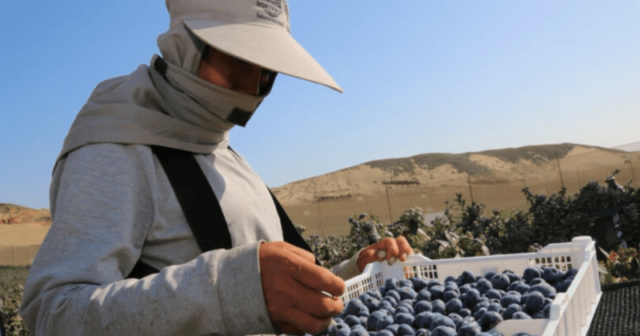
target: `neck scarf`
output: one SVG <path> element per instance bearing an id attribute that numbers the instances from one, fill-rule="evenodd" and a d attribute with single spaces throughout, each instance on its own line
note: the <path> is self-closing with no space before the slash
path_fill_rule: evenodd
<path id="1" fill-rule="evenodd" d="M 71 127 L 56 162 L 75 149 L 88 144 L 99 143 L 110 143 L 156 145 L 204 154 L 212 152 L 216 145 L 227 138 L 230 129 L 236 124 L 244 125 L 248 120 L 269 92 L 270 88 L 258 96 L 253 96 L 219 87 L 202 79 L 197 76 L 200 61 L 205 45 L 193 36 L 181 25 L 172 25 L 170 30 L 159 37 L 158 43 L 164 59 L 157 55 L 152 58 L 152 67 L 142 65 L 129 75 L 108 80 L 99 84 L 79 113 Z"/>

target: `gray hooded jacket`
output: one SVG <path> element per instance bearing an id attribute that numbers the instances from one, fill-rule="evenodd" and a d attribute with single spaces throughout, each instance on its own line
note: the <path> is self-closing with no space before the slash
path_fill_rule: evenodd
<path id="1" fill-rule="evenodd" d="M 182 24 L 176 24 L 158 39 L 160 49 L 169 66 L 166 79 L 152 68 L 143 65 L 129 75 L 108 80 L 98 85 L 72 126 L 56 164 L 50 190 L 50 206 L 53 224 L 29 272 L 20 313 L 34 335 L 242 335 L 274 332 L 263 297 L 258 255 L 260 241 L 283 241 L 279 218 L 266 186 L 244 159 L 228 149 L 228 133 L 233 124 L 225 120 L 232 108 L 239 107 L 253 112 L 264 97 L 248 96 L 212 85 L 196 76 L 204 45 L 188 33 Z M 201 253 L 164 171 L 148 145 L 152 144 L 192 151 L 204 172 L 220 203 L 228 224 L 234 248 Z M 139 259 L 162 271 L 140 280 L 125 279 Z M 359 273 L 355 257 L 332 270 L 346 280 Z"/>

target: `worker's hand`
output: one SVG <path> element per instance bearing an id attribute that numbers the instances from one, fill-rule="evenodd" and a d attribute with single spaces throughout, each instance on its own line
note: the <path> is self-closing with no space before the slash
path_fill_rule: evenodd
<path id="1" fill-rule="evenodd" d="M 386 238 L 362 250 L 358 258 L 357 262 L 360 272 L 362 272 L 367 264 L 376 261 L 388 260 L 387 261 L 391 266 L 396 260 L 405 261 L 409 255 L 413 254 L 413 251 L 405 237 L 400 236 L 396 238 Z"/>
<path id="2" fill-rule="evenodd" d="M 284 242 L 262 243 L 259 250 L 260 270 L 264 295 L 268 311 L 273 325 L 279 333 L 301 335 L 305 333 L 316 334 L 330 326 L 331 317 L 339 315 L 343 308 L 343 301 L 338 297 L 343 294 L 345 287 L 344 281 L 326 269 L 316 265 L 314 254 Z M 335 297 L 332 298 L 320 292 L 325 291 Z"/>

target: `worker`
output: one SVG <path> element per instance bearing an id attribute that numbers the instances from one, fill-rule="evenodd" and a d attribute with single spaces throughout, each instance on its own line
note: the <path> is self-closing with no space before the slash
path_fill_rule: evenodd
<path id="1" fill-rule="evenodd" d="M 413 252 L 404 238 L 381 240 L 330 270 L 317 266 L 313 254 L 302 244 L 284 242 L 286 215 L 266 186 L 241 156 L 229 147 L 229 130 L 236 125 L 245 126 L 270 91 L 278 74 L 289 75 L 343 91 L 325 70 L 290 36 L 289 11 L 286 0 L 166 0 L 171 28 L 157 39 L 161 55 L 154 55 L 149 66 L 143 64 L 130 74 L 100 82 L 73 122 L 54 167 L 50 191 L 50 208 L 54 222 L 30 269 L 20 313 L 33 335 L 180 335 L 315 334 L 325 329 L 343 307 L 344 281 L 361 273 L 368 262 L 405 260 Z M 224 247 L 205 251 L 189 217 L 203 207 L 191 207 L 198 199 L 183 201 L 178 180 L 192 178 L 191 173 L 181 173 L 181 161 L 163 159 L 167 150 L 187 153 L 206 182 L 198 186 L 214 192 L 211 206 L 220 205 L 219 220 L 203 221 L 216 224 L 221 237 L 228 236 Z M 141 264 L 152 271 L 138 276 L 133 275 Z M 177 163 L 177 173 L 170 173 L 167 162 Z"/>

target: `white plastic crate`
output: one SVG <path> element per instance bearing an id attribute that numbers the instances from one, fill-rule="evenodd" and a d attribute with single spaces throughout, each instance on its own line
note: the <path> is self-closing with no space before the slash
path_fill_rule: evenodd
<path id="1" fill-rule="evenodd" d="M 508 269 L 522 275 L 527 267 L 534 266 L 543 267 L 554 266 L 563 271 L 572 268 L 577 268 L 578 272 L 566 293 L 558 293 L 552 304 L 549 319 L 508 320 L 501 323 L 494 329 L 508 336 L 522 331 L 539 336 L 569 336 L 586 335 L 601 296 L 601 292 L 597 264 L 595 242 L 588 236 L 574 237 L 570 243 L 549 244 L 537 253 L 528 253 L 465 258 L 432 260 L 421 255 L 411 255 L 405 263 L 398 262 L 390 266 L 385 262 L 377 262 L 367 265 L 362 274 L 346 281 L 346 290 L 342 298 L 345 303 L 372 289 L 380 287 L 388 278 L 408 279 L 414 276 L 426 279 L 439 279 L 442 283 L 447 276 L 457 277 L 465 270 L 471 270 L 476 275 L 484 275 L 487 271 L 501 272 Z"/>

